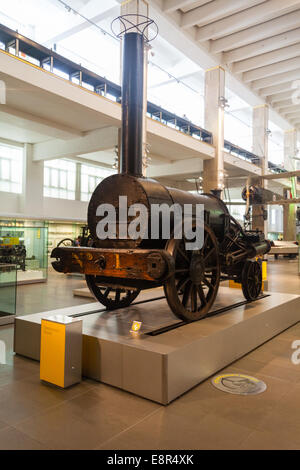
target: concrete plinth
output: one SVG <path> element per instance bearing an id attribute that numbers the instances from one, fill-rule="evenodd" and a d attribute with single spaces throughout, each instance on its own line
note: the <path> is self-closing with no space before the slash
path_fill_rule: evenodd
<path id="1" fill-rule="evenodd" d="M 287 294 L 272 293 L 270 296 L 194 323 L 188 324 L 156 336 L 148 335 L 153 331 L 168 325 L 173 325 L 179 322 L 170 310 L 165 299 L 131 306 L 125 309 L 112 312 L 84 314 L 98 310 L 100 304 L 96 303 L 16 318 L 15 325 L 15 353 L 39 360 L 40 348 L 40 332 L 41 318 L 54 315 L 79 315 L 83 322 L 83 375 L 130 392 L 162 404 L 167 404 L 199 383 L 286 329 L 300 320 L 300 296 Z M 222 287 L 214 305 L 214 311 L 245 300 L 240 290 Z M 134 334 L 129 331 L 134 320 L 142 322 L 141 334 Z"/>

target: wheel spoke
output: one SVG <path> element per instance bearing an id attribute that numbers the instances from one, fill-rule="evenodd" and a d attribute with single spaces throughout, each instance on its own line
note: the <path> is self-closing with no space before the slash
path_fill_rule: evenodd
<path id="1" fill-rule="evenodd" d="M 203 281 L 204 283 L 209 289 L 213 287 L 211 283 L 212 282 L 207 281 L 209 280 L 205 278 L 207 277 L 203 277 Z"/>
<path id="2" fill-rule="evenodd" d="M 189 272 L 189 269 L 187 268 L 183 268 L 181 269 L 177 269 L 175 270 L 175 274 Z"/>
<path id="3" fill-rule="evenodd" d="M 209 258 L 216 249 L 214 246 L 208 253 L 208 254 L 205 255 L 204 260 L 205 261 Z"/>
<path id="4" fill-rule="evenodd" d="M 206 305 L 207 302 L 206 299 L 202 286 L 203 285 L 198 285 L 197 287 L 197 291 L 202 304 L 205 305 Z"/>
<path id="5" fill-rule="evenodd" d="M 118 289 L 116 290 L 115 301 L 118 302 L 120 301 L 120 296 L 121 292 L 120 289 Z"/>
<path id="6" fill-rule="evenodd" d="M 109 287 L 105 290 L 104 294 L 104 298 L 105 296 L 107 298 L 109 293 L 111 292 L 111 288 Z"/>
<path id="7" fill-rule="evenodd" d="M 201 249 L 202 254 L 204 250 L 205 249 L 208 238 L 208 232 L 206 232 L 202 248 Z"/>
<path id="8" fill-rule="evenodd" d="M 177 292 L 185 286 L 186 284 L 190 279 L 189 277 L 185 278 L 184 278 L 180 280 L 179 281 L 177 284 L 176 288 Z"/>
<path id="9" fill-rule="evenodd" d="M 193 312 L 196 312 L 197 310 L 197 292 L 196 287 L 194 284 L 191 291 L 191 308 Z"/>
<path id="10" fill-rule="evenodd" d="M 189 299 L 192 286 L 192 284 L 190 281 L 186 286 L 184 290 L 183 299 L 182 298 L 182 303 L 185 307 L 187 305 L 188 299 Z"/>
<path id="11" fill-rule="evenodd" d="M 189 263 L 190 261 L 186 253 L 178 246 L 178 251 L 181 256 Z"/>

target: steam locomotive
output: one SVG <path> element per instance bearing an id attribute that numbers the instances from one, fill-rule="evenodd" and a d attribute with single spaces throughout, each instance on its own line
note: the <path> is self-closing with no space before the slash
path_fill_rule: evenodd
<path id="1" fill-rule="evenodd" d="M 66 273 L 85 273 L 87 285 L 97 300 L 110 310 L 129 306 L 143 290 L 163 285 L 167 301 L 174 314 L 185 321 L 196 321 L 208 314 L 215 300 L 221 281 L 231 279 L 242 284 L 245 299 L 254 300 L 260 295 L 262 284 L 261 264 L 253 258 L 266 253 L 270 250 L 270 245 L 261 231 L 244 231 L 240 224 L 230 215 L 226 206 L 216 194 L 197 195 L 176 189 L 166 187 L 154 180 L 142 176 L 142 142 L 144 63 L 145 36 L 142 31 L 129 29 L 123 36 L 122 120 L 121 172 L 103 180 L 94 191 L 88 207 L 88 225 L 93 242 L 90 247 L 57 247 L 52 251 L 53 266 L 56 271 Z M 148 232 L 151 224 L 151 207 L 155 204 L 178 207 L 184 209 L 187 204 L 193 207 L 204 205 L 203 244 L 199 249 L 189 250 L 184 235 L 180 238 L 175 236 L 175 219 L 170 217 L 170 236 L 166 237 L 160 227 L 159 236 L 154 239 L 142 236 L 131 238 L 121 235 L 127 232 L 130 219 L 124 222 L 118 216 L 115 233 L 105 239 L 99 239 L 98 227 L 104 216 L 98 207 L 114 207 L 119 216 L 121 211 L 119 196 L 126 197 L 127 207 L 142 205 L 148 209 L 146 220 L 143 226 L 144 232 Z M 196 212 L 192 212 L 193 223 L 197 224 Z M 163 223 L 162 216 L 159 224 Z"/>

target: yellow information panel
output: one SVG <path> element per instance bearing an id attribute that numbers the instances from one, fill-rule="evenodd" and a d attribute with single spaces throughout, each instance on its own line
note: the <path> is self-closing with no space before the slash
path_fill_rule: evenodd
<path id="1" fill-rule="evenodd" d="M 46 320 L 42 320 L 41 325 L 41 344 L 40 367 L 40 379 L 47 382 L 51 383 L 60 387 L 64 387 L 65 367 L 65 349 L 66 327 L 67 325 Z"/>
<path id="2" fill-rule="evenodd" d="M 3 237 L 1 244 L 1 245 L 10 246 L 15 245 L 19 245 L 19 238 L 17 237 Z"/>

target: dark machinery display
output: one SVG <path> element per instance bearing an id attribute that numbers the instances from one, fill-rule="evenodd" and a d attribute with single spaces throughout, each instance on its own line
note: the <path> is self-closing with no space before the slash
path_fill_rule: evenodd
<path id="1" fill-rule="evenodd" d="M 90 234 L 90 231 L 88 226 L 83 226 L 81 232 L 80 236 L 76 239 L 67 238 L 63 239 L 57 244 L 57 248 L 60 247 L 65 246 L 63 247 L 72 246 L 76 246 L 87 247 L 93 245 L 93 241 Z"/>
<path id="2" fill-rule="evenodd" d="M 24 245 L 3 245 L 5 246 L 0 246 L 0 263 L 9 264 L 13 264 L 17 265 L 17 269 L 24 271 L 26 270 L 26 264 L 25 266 L 26 258 L 26 249 Z"/>
<path id="3" fill-rule="evenodd" d="M 152 24 L 151 20 L 143 18 L 143 30 L 138 26 L 125 28 L 123 39 L 122 118 L 122 136 L 121 173 L 107 178 L 98 185 L 91 198 L 88 210 L 88 225 L 93 242 L 91 247 L 58 247 L 53 250 L 52 257 L 57 259 L 51 264 L 60 273 L 81 273 L 85 274 L 88 287 L 97 299 L 110 310 L 129 306 L 142 290 L 163 285 L 168 304 L 175 315 L 186 321 L 195 321 L 205 316 L 211 308 L 217 295 L 220 281 L 231 279 L 242 284 L 243 292 L 247 300 L 254 300 L 260 295 L 262 284 L 262 274 L 259 262 L 252 259 L 268 252 L 271 246 L 260 231 L 244 231 L 240 224 L 232 218 L 226 206 L 219 197 L 213 194 L 196 195 L 176 189 L 166 187 L 156 181 L 142 176 L 142 143 L 144 63 L 145 25 Z M 100 240 L 97 235 L 97 226 L 102 217 L 98 215 L 97 208 L 103 204 L 112 204 L 119 214 L 119 196 L 126 196 L 128 207 L 136 203 L 144 205 L 151 212 L 151 204 L 179 204 L 182 208 L 186 204 L 204 204 L 204 241 L 202 249 L 187 251 L 184 237 L 179 239 L 172 235 L 167 239 L 161 234 L 158 239 L 147 239 L 143 237 L 133 239 L 121 237 L 122 225 L 117 223 L 116 237 L 112 236 L 105 240 Z M 171 234 L 174 229 L 174 221 L 171 220 Z M 123 25 L 127 19 L 123 16 L 121 20 Z M 152 222 L 149 214 L 148 225 Z"/>

